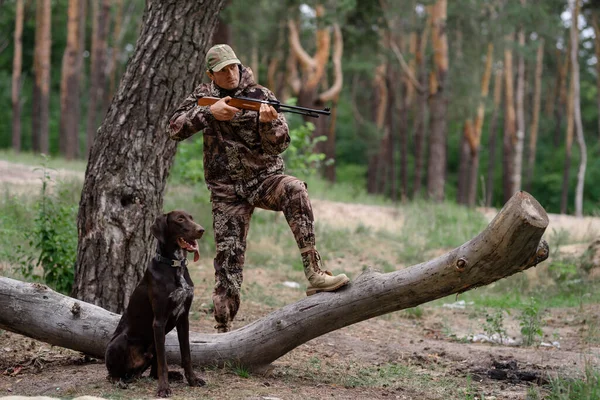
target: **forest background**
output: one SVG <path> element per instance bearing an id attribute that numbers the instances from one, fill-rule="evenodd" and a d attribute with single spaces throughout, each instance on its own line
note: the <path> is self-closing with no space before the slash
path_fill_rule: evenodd
<path id="1" fill-rule="evenodd" d="M 301 134 L 314 127 L 294 116 L 289 119 L 294 132 L 308 142 L 300 145 L 326 155 L 319 169 L 328 180 L 350 185 L 355 189 L 383 195 L 395 201 L 422 198 L 455 200 L 460 204 L 500 206 L 519 188 L 531 192 L 549 212 L 595 215 L 600 207 L 600 188 L 593 183 L 600 181 L 599 68 L 598 4 L 593 1 L 578 2 L 576 30 L 571 29 L 574 4 L 561 0 L 430 1 L 348 0 L 333 2 L 280 2 L 229 0 L 225 5 L 213 43 L 230 42 L 243 62 L 253 68 L 260 83 L 271 88 L 282 101 L 313 107 L 332 107 L 332 116 L 315 121 L 312 141 Z M 53 1 L 3 0 L 0 6 L 0 147 L 85 159 L 137 40 L 144 10 L 144 0 Z M 198 171 L 191 179 L 202 180 L 201 165 L 185 147 L 200 149 L 202 141 L 196 138 L 180 145 L 178 158 L 188 157 Z M 301 152 L 293 155 L 314 162 L 321 158 Z M 204 65 L 197 65 L 198 74 L 204 74 Z"/>

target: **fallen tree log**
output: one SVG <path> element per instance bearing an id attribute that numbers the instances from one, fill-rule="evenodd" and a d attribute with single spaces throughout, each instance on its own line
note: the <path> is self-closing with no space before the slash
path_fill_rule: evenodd
<path id="1" fill-rule="evenodd" d="M 340 328 L 377 316 L 411 307 L 443 297 L 488 284 L 536 265 L 548 257 L 548 244 L 541 238 L 548 224 L 547 213 L 532 196 L 524 192 L 517 192 L 506 204 L 485 230 L 472 240 L 436 259 L 404 269 L 385 274 L 370 270 L 362 274 L 343 290 L 311 296 L 277 310 L 261 319 L 226 334 L 206 334 L 189 332 L 194 366 L 221 365 L 230 362 L 250 367 L 268 364 L 300 345 L 314 338 Z M 0 278 L 0 328 L 21 334 L 56 345 L 79 351 L 103 359 L 105 348 L 117 324 L 119 316 L 96 306 L 57 293 L 42 285 L 22 282 L 7 278 Z M 176 335 L 173 331 L 166 339 L 169 362 L 179 362 L 179 350 Z"/>

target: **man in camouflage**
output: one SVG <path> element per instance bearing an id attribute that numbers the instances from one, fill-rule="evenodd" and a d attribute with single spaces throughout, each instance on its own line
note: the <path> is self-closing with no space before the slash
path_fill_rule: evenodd
<path id="1" fill-rule="evenodd" d="M 205 181 L 211 193 L 216 250 L 214 264 L 216 281 L 213 293 L 214 311 L 218 332 L 228 332 L 240 305 L 240 289 L 242 284 L 247 235 L 252 214 L 256 207 L 283 212 L 297 242 L 303 262 L 305 274 L 309 282 L 306 292 L 308 296 L 321 291 L 333 291 L 347 284 L 349 280 L 345 274 L 334 276 L 328 271 L 322 270 L 320 257 L 315 247 L 315 240 L 312 210 L 305 183 L 294 177 L 284 174 L 284 163 L 280 155 L 288 147 L 290 140 L 287 122 L 283 114 L 279 113 L 270 105 L 262 104 L 259 112 L 237 109 L 226 104 L 231 97 L 246 97 L 263 100 L 277 100 L 270 90 L 255 83 L 250 69 L 242 65 L 229 45 L 216 45 L 209 50 L 206 57 L 207 73 L 212 82 L 200 85 L 183 102 L 171 116 L 168 131 L 171 139 L 181 141 L 203 130 Z M 218 97 L 219 101 L 209 106 L 197 106 L 197 99 L 207 96 Z"/>

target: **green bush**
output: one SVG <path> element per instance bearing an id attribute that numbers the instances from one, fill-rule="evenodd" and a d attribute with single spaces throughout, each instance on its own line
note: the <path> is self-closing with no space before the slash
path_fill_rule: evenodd
<path id="1" fill-rule="evenodd" d="M 58 291 L 67 294 L 71 292 L 73 282 L 77 248 L 77 230 L 76 226 L 77 204 L 71 197 L 73 193 L 72 188 L 66 187 L 59 188 L 57 194 L 51 194 L 48 187 L 51 180 L 47 167 L 43 166 L 42 188 L 40 197 L 34 207 L 35 213 L 33 229 L 24 233 L 24 241 L 29 247 L 18 245 L 16 255 L 18 264 L 24 277 L 45 282 L 49 286 Z M 36 266 L 41 266 L 43 272 L 40 276 L 36 270 Z"/>

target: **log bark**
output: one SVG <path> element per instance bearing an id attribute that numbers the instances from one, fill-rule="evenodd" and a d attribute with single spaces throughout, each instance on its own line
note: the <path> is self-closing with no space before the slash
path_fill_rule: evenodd
<path id="1" fill-rule="evenodd" d="M 369 270 L 358 277 L 346 288 L 339 291 L 311 296 L 282 308 L 237 330 L 224 334 L 190 333 L 193 364 L 197 366 L 222 365 L 231 361 L 249 367 L 262 366 L 268 364 L 300 345 L 321 335 L 364 320 L 486 285 L 534 266 L 547 258 L 549 250 L 546 242 L 541 239 L 548 224 L 547 214 L 540 204 L 527 192 L 517 192 L 483 232 L 465 244 L 433 260 L 386 274 Z M 0 278 L 0 328 L 89 354 L 100 359 L 120 317 L 97 306 L 58 294 L 42 285 L 21 282 L 7 278 Z M 178 362 L 179 351 L 175 332 L 171 332 L 167 338 L 169 362 Z"/>

